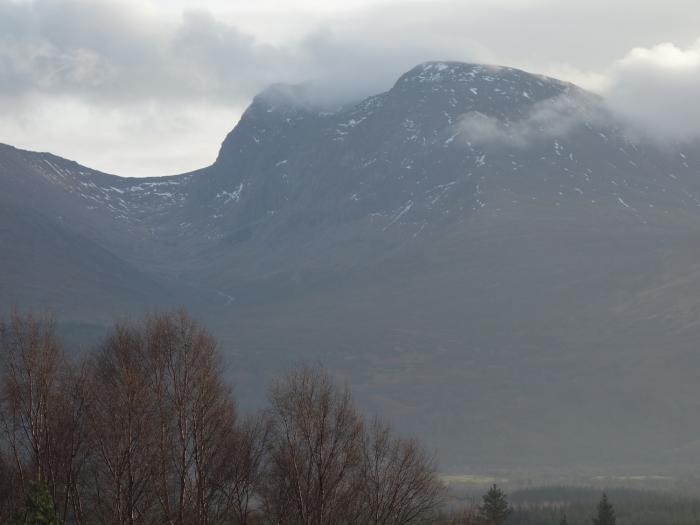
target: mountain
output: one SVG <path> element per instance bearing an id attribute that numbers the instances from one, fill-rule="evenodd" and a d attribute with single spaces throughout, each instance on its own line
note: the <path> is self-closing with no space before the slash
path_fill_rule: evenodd
<path id="1" fill-rule="evenodd" d="M 700 144 L 660 146 L 631 138 L 607 111 L 603 100 L 571 84 L 509 68 L 433 61 L 406 72 L 388 92 L 330 110 L 318 107 L 303 86 L 273 86 L 257 96 L 223 143 L 215 164 L 189 174 L 143 180 L 107 175 L 49 154 L 0 147 L 0 290 L 3 306 L 50 307 L 64 320 L 103 325 L 118 316 L 147 308 L 185 304 L 208 324 L 227 348 L 239 398 L 256 403 L 272 373 L 300 360 L 324 362 L 353 386 L 360 402 L 427 441 L 438 452 L 445 469 L 459 470 L 477 466 L 592 464 L 680 464 L 697 454 L 700 432 L 697 380 L 700 292 Z"/>

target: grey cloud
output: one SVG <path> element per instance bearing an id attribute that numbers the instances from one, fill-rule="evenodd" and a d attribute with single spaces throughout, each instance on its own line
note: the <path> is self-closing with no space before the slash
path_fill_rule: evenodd
<path id="1" fill-rule="evenodd" d="M 421 61 L 440 59 L 499 63 L 544 72 L 581 70 L 581 79 L 592 70 L 601 69 L 636 45 L 657 42 L 674 38 L 687 40 L 700 24 L 700 11 L 695 0 L 670 0 L 661 7 L 658 2 L 621 0 L 614 5 L 600 0 L 561 3 L 553 0 L 492 0 L 382 3 L 379 7 L 360 10 L 325 22 L 300 40 L 276 46 L 260 43 L 253 36 L 205 11 L 186 11 L 179 17 L 156 16 L 122 0 L 42 0 L 24 1 L 0 0 L 0 74 L 2 91 L 72 94 L 97 102 L 122 103 L 137 99 L 185 99 L 216 100 L 226 104 L 241 104 L 270 83 L 311 81 L 334 98 L 355 98 L 385 89 L 403 72 Z"/>
<path id="2" fill-rule="evenodd" d="M 110 122 L 143 122 L 144 107 L 168 116 L 169 125 L 158 127 L 150 117 L 142 126 L 151 129 L 154 140 L 173 141 L 188 124 L 202 126 L 214 118 L 194 118 L 193 107 L 207 106 L 207 115 L 233 114 L 230 124 L 254 95 L 272 83 L 308 83 L 313 97 L 321 104 L 342 102 L 387 90 L 399 75 L 420 62 L 436 59 L 498 63 L 596 85 L 611 84 L 607 93 L 614 111 L 638 130 L 653 130 L 667 140 L 696 135 L 700 120 L 692 104 L 680 104 L 698 91 L 697 70 L 669 70 L 658 64 L 629 59 L 609 70 L 610 65 L 638 45 L 651 49 L 660 42 L 673 41 L 685 51 L 692 49 L 700 24 L 700 7 L 695 0 L 616 0 L 499 0 L 383 2 L 377 7 L 346 11 L 341 16 L 328 16 L 308 29 L 305 36 L 273 45 L 262 42 L 236 25 L 205 10 L 191 10 L 175 15 L 141 9 L 138 2 L 126 0 L 0 0 L 0 107 L 5 121 L 0 123 L 0 141 L 17 142 L 16 134 L 31 113 L 32 128 L 26 126 L 24 146 L 44 149 L 65 148 L 65 142 L 31 141 L 40 127 L 36 107 L 60 107 L 64 98 L 84 109 L 85 118 L 73 120 L 70 113 L 61 113 L 63 132 L 56 130 L 55 135 L 71 135 L 76 124 L 92 126 L 91 133 L 113 139 L 116 132 L 100 121 L 90 122 L 89 113 L 96 119 L 111 115 Z M 507 133 L 497 127 L 485 134 L 502 137 L 530 137 L 537 130 L 535 121 L 528 120 Z M 78 160 L 91 161 L 92 150 L 77 143 L 70 150 Z M 216 129 L 200 130 L 204 137 L 223 136 L 225 124 L 218 120 Z M 128 151 L 137 151 L 145 142 L 141 137 Z M 126 131 L 118 137 L 126 145 L 130 138 Z M 109 160 L 101 160 L 103 169 L 110 169 Z M 41 118 L 56 120 L 55 115 L 47 114 Z M 488 131 L 489 122 L 480 123 Z"/>
<path id="3" fill-rule="evenodd" d="M 493 57 L 481 46 L 470 38 L 463 35 L 456 35 L 452 38 L 447 38 L 435 32 L 433 28 L 408 18 L 400 23 L 378 23 L 376 16 L 369 16 L 354 20 L 347 20 L 340 24 L 333 24 L 313 32 L 299 45 L 307 80 L 331 96 L 341 99 L 350 99 L 378 93 L 389 88 L 401 75 L 419 63 L 433 60 L 490 61 Z M 381 21 L 387 20 L 387 15 L 377 13 Z"/>
<path id="4" fill-rule="evenodd" d="M 49 93 L 74 95 L 94 102 L 125 103 L 147 99 L 218 99 L 225 103 L 235 104 L 251 96 L 263 86 L 284 74 L 282 66 L 288 62 L 286 51 L 258 44 L 252 36 L 243 34 L 234 27 L 218 21 L 207 11 L 186 11 L 179 20 L 155 18 L 119 2 L 80 0 L 37 0 L 31 4 L 5 1 L 0 2 L 0 91 L 22 93 Z"/>
<path id="5" fill-rule="evenodd" d="M 1 73 L 4 79 L 3 88 L 9 87 L 25 91 L 42 91 L 65 92 L 85 94 L 94 89 L 102 89 L 118 80 L 118 74 L 124 63 L 129 63 L 138 68 L 139 62 L 146 61 L 142 52 L 131 56 L 125 46 L 147 47 L 133 42 L 143 43 L 145 39 L 139 37 L 137 26 L 117 6 L 101 2 L 55 1 L 45 0 L 29 3 L 3 2 L 0 6 L 0 38 L 2 42 L 0 49 Z"/>
<path id="6" fill-rule="evenodd" d="M 222 100 L 238 100 L 242 97 L 250 97 L 269 84 L 281 81 L 298 82 L 303 79 L 292 69 L 294 60 L 289 51 L 268 45 L 257 43 L 253 36 L 243 33 L 235 27 L 219 21 L 208 11 L 186 11 L 183 15 L 182 22 L 174 33 L 168 52 L 171 62 L 177 70 L 175 75 L 190 92 L 210 97 L 216 97 Z"/>

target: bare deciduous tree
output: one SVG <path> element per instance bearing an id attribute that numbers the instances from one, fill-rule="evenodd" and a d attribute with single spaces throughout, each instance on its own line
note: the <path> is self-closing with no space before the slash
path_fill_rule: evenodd
<path id="1" fill-rule="evenodd" d="M 58 377 L 63 357 L 55 336 L 55 325 L 52 319 L 39 319 L 30 315 L 24 316 L 14 312 L 7 324 L 2 325 L 3 382 L 2 387 L 3 415 L 3 426 L 21 481 L 35 473 L 38 477 L 46 479 L 50 474 L 50 450 L 52 446 L 49 422 L 58 386 Z M 27 473 L 26 468 L 30 468 L 36 472 Z"/>
<path id="2" fill-rule="evenodd" d="M 271 422 L 265 413 L 247 417 L 231 435 L 227 457 L 227 465 L 221 491 L 224 501 L 224 505 L 229 511 L 230 516 L 240 525 L 247 525 L 255 520 L 260 514 L 256 506 L 258 499 L 257 495 L 261 487 L 266 470 L 267 458 L 267 449 L 271 432 Z"/>
<path id="3" fill-rule="evenodd" d="M 163 513 L 168 523 L 180 524 L 195 523 L 204 525 L 221 518 L 228 512 L 221 494 L 222 478 L 226 476 L 228 445 L 231 433 L 235 430 L 235 409 L 231 394 L 221 375 L 221 360 L 216 343 L 207 331 L 183 312 L 172 314 L 154 315 L 149 318 L 146 325 L 151 383 L 157 408 L 156 412 L 159 431 L 155 486 Z"/>
<path id="4" fill-rule="evenodd" d="M 22 498 L 30 480 L 37 478 L 47 482 L 62 520 L 80 508 L 79 495 L 76 485 L 82 463 L 81 451 L 84 434 L 85 392 L 85 375 L 82 367 L 72 365 L 66 358 L 59 344 L 53 319 L 15 312 L 0 327 L 0 351 L 2 358 L 2 394 L 0 412 L 0 422 L 4 444 L 14 470 L 16 500 Z M 79 511 L 72 519 L 80 524 Z"/>
<path id="5" fill-rule="evenodd" d="M 88 442 L 90 430 L 89 409 L 92 398 L 89 371 L 84 360 L 76 363 L 70 362 L 66 365 L 64 378 L 60 385 L 60 390 L 52 417 L 51 434 L 56 446 L 55 460 L 60 482 L 54 486 L 54 499 L 60 510 L 59 516 L 63 522 L 68 522 L 68 518 L 72 515 L 72 521 L 78 524 L 84 523 L 84 518 L 81 486 L 89 453 Z"/>
<path id="6" fill-rule="evenodd" d="M 438 478 L 432 461 L 416 441 L 394 437 L 388 425 L 376 419 L 366 429 L 363 440 L 362 457 L 358 487 L 361 503 L 363 507 L 357 523 L 372 525 L 405 525 L 415 523 L 424 523 L 433 517 L 442 500 L 443 487 Z"/>
<path id="7" fill-rule="evenodd" d="M 354 471 L 361 462 L 362 422 L 347 390 L 337 389 L 327 372 L 317 368 L 301 368 L 293 371 L 273 386 L 271 393 L 271 412 L 274 424 L 271 445 L 271 466 L 266 506 L 278 522 L 314 525 L 351 523 L 357 495 Z"/>
<path id="8" fill-rule="evenodd" d="M 152 459 L 155 449 L 155 415 L 153 397 L 149 392 L 148 369 L 146 365 L 144 340 L 139 330 L 118 324 L 113 334 L 103 346 L 93 365 L 92 384 L 93 400 L 89 411 L 91 424 L 90 443 L 94 456 L 91 463 L 94 484 L 93 499 L 94 511 L 104 523 L 129 524 L 148 523 L 155 502 L 153 492 Z"/>
<path id="9" fill-rule="evenodd" d="M 142 323 L 118 324 L 98 350 L 76 363 L 66 358 L 57 340 L 53 320 L 15 314 L 0 327 L 2 365 L 0 409 L 0 473 L 8 496 L 0 499 L 0 520 L 8 518 L 23 501 L 29 483 L 38 479 L 47 483 L 59 517 L 64 523 L 136 525 L 149 524 L 190 525 L 267 523 L 313 525 L 405 525 L 428 522 L 440 500 L 441 487 L 430 459 L 415 441 L 394 437 L 387 425 L 375 421 L 367 427 L 353 404 L 349 391 L 336 386 L 328 373 L 320 368 L 297 368 L 272 385 L 269 410 L 238 422 L 232 393 L 223 379 L 220 353 L 211 335 L 183 312 L 150 315 Z"/>

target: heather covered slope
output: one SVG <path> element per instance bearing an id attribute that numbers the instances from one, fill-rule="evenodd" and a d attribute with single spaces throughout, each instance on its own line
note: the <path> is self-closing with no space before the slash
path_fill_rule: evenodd
<path id="1" fill-rule="evenodd" d="M 73 317 L 102 321 L 118 312 L 165 304 L 186 304 L 209 323 L 232 354 L 231 365 L 241 396 L 259 397 L 261 380 L 290 361 L 322 360 L 353 383 L 361 401 L 432 442 L 446 466 L 575 462 L 670 463 L 695 455 L 700 426 L 696 414 L 698 389 L 694 378 L 700 290 L 700 148 L 696 145 L 658 147 L 629 138 L 598 98 L 570 84 L 512 69 L 456 63 L 427 63 L 408 71 L 385 93 L 339 108 L 317 108 L 302 88 L 274 86 L 257 97 L 224 142 L 215 164 L 194 173 L 158 179 L 129 179 L 102 174 L 50 155 L 0 148 L 0 221 L 3 306 L 41 304 Z"/>

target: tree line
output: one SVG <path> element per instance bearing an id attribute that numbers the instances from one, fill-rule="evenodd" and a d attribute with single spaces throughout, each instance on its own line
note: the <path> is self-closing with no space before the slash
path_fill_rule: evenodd
<path id="1" fill-rule="evenodd" d="M 435 519 L 444 494 L 433 460 L 417 441 L 397 436 L 385 422 L 361 416 L 347 388 L 339 387 L 322 367 L 298 367 L 272 382 L 266 409 L 242 416 L 223 374 L 222 355 L 211 333 L 184 312 L 151 313 L 139 322 L 118 323 L 99 347 L 79 357 L 61 347 L 53 319 L 16 312 L 0 323 L 0 523 L 140 524 L 205 525 L 214 524 L 367 525 L 428 523 Z"/>
<path id="2" fill-rule="evenodd" d="M 460 510 L 441 522 L 445 525 L 570 525 L 566 507 L 549 505 L 542 507 L 525 503 L 518 508 L 514 508 L 509 504 L 508 499 L 504 491 L 495 484 L 483 495 L 481 504 L 477 506 Z M 584 518 L 575 522 L 592 525 L 616 525 L 617 520 L 615 509 L 604 492 L 596 507 L 596 515 L 591 518 L 588 514 L 589 509 L 586 509 Z M 634 520 L 629 523 L 638 523 Z"/>

